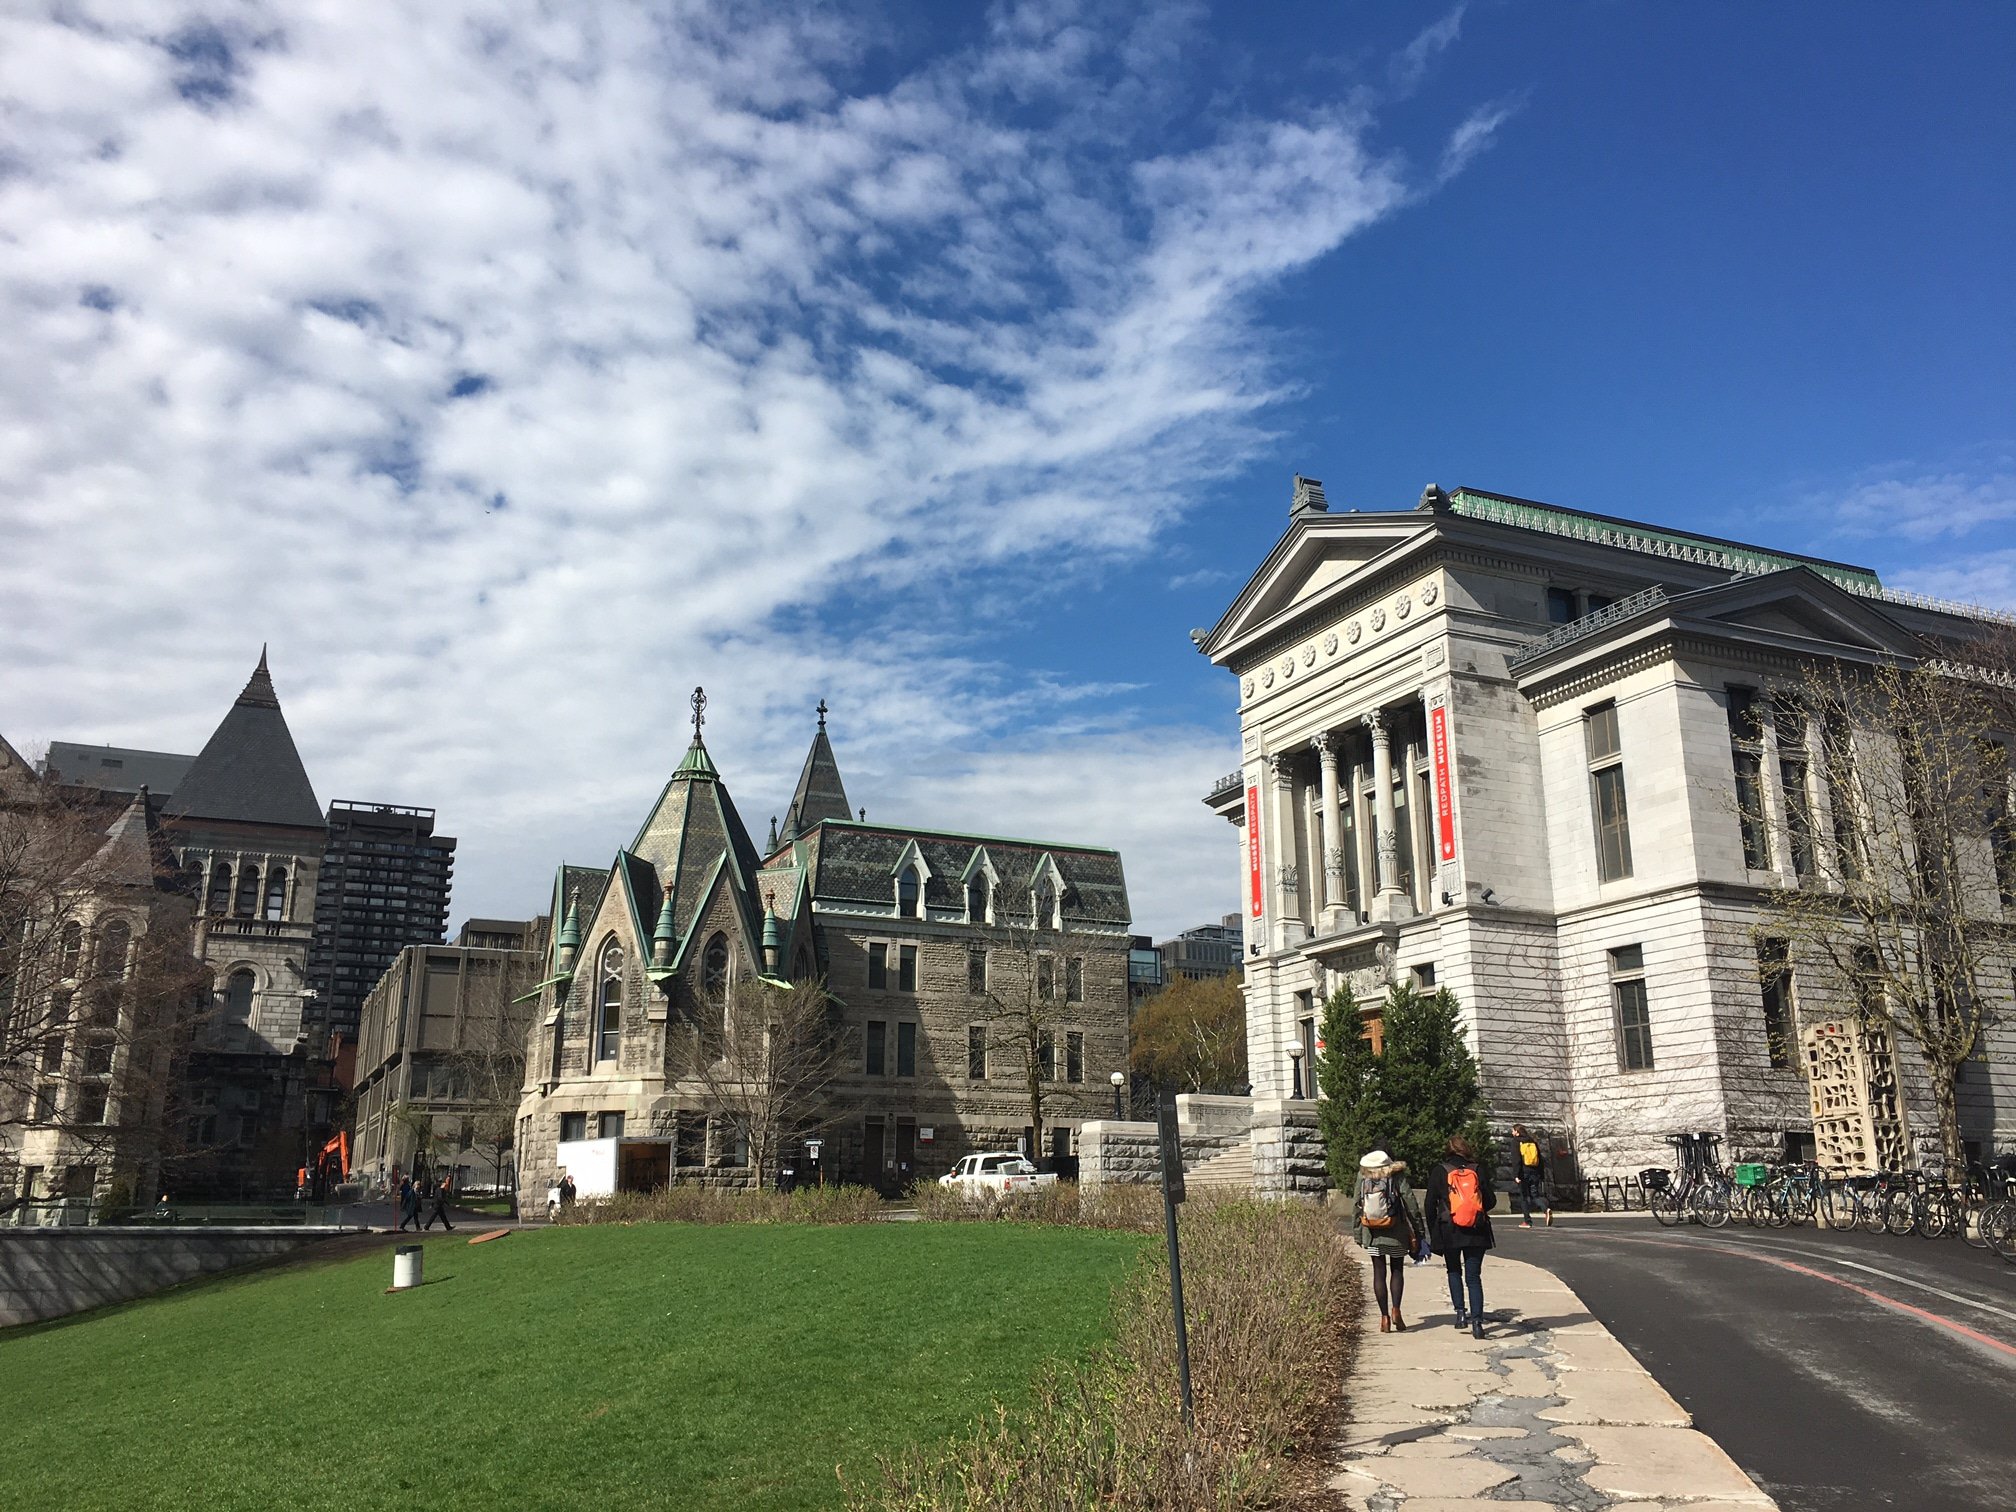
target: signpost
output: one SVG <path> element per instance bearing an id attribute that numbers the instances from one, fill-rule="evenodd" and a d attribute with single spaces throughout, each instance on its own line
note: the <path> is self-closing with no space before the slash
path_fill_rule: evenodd
<path id="1" fill-rule="evenodd" d="M 823 1166 L 820 1159 L 822 1142 L 819 1138 L 806 1139 L 804 1146 L 807 1159 L 813 1166 L 817 1185 L 823 1189 Z"/>
<path id="2" fill-rule="evenodd" d="M 1158 1108 L 1158 1130 L 1165 1211 L 1165 1224 L 1169 1254 L 1174 1322 L 1177 1347 L 1182 1416 L 1186 1428 L 1194 1427 L 1194 1417 L 1176 1213 L 1176 1206 L 1186 1199 L 1175 1096 L 1169 1092 L 1163 1096 Z"/>

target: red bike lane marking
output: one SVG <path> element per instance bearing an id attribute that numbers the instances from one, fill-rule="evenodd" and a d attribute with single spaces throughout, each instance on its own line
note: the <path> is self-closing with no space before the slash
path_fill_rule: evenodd
<path id="1" fill-rule="evenodd" d="M 1821 1280 L 1856 1293 L 1882 1306 L 1934 1324 L 2005 1355 L 2016 1358 L 2016 1346 L 1990 1336 L 1957 1321 L 1844 1279 L 1807 1266 L 1750 1250 L 1715 1243 L 1617 1236 L 1625 1242 L 1651 1244 L 1680 1249 L 1707 1248 L 1719 1253 L 1755 1260 L 1788 1271 Z"/>

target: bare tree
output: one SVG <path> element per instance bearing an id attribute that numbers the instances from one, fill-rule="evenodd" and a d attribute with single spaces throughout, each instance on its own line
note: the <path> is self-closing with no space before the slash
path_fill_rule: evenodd
<path id="1" fill-rule="evenodd" d="M 1819 732 L 1817 797 L 1826 813 L 1799 816 L 1826 844 L 1826 874 L 1773 895 L 1756 933 L 1785 943 L 1787 960 L 1819 969 L 1853 1018 L 1913 1044 L 1928 1074 L 1944 1164 L 1951 1179 L 1965 1169 L 1956 1090 L 1962 1066 L 1980 1052 L 2011 967 L 2012 933 L 2004 907 L 2016 902 L 2016 831 L 2012 831 L 2009 738 L 2016 729 L 2016 684 L 2003 668 L 1931 659 L 1913 665 L 1823 666 L 1808 672 L 1799 703 Z"/>
<path id="2" fill-rule="evenodd" d="M 101 1185 L 125 1185 L 139 1201 L 166 1163 L 183 1154 L 183 1124 L 172 1093 L 196 1025 L 210 1010 L 207 974 L 192 951 L 193 909 L 140 801 L 113 805 L 100 796 L 22 780 L 18 774 L 0 789 L 0 1163 L 19 1164 L 25 1156 L 91 1172 Z"/>
<path id="3" fill-rule="evenodd" d="M 1084 957 L 1071 951 L 1069 938 L 1063 931 L 1009 923 L 989 929 L 985 973 L 985 1029 L 990 1056 L 997 1047 L 1014 1060 L 1028 1099 L 1032 1161 L 1043 1155 L 1049 1085 L 1058 1078 L 1059 1035 L 1066 1021 L 1082 1013 Z"/>
<path id="4" fill-rule="evenodd" d="M 536 1004 L 521 1002 L 538 977 L 542 957 L 532 952 L 514 952 L 502 958 L 491 971 L 472 969 L 462 994 L 461 1021 L 455 1047 L 443 1057 L 459 1105 L 459 1128 L 464 1148 L 488 1149 L 496 1181 L 503 1186 L 505 1153 L 512 1145 L 527 1063 L 527 1037 Z"/>
<path id="5" fill-rule="evenodd" d="M 847 1054 L 836 1004 L 819 982 L 790 983 L 764 978 L 738 984 L 719 1008 L 705 1010 L 688 1033 L 685 1076 L 698 1083 L 705 1108 L 746 1140 L 759 1187 L 775 1178 L 788 1144 L 826 1127 L 835 1117 L 830 1093 Z"/>

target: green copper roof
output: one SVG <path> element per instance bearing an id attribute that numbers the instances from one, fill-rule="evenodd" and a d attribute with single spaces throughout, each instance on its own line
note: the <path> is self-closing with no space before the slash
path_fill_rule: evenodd
<path id="1" fill-rule="evenodd" d="M 1460 516 L 1717 567 L 1745 575 L 1762 575 L 1795 566 L 1809 568 L 1855 594 L 1874 595 L 1884 592 L 1879 577 L 1872 569 L 1795 554 L 1778 552 L 1726 540 L 1671 531 L 1628 521 L 1463 487 L 1449 494 L 1449 511 Z"/>
<path id="2" fill-rule="evenodd" d="M 696 737 L 673 774 L 674 778 L 682 776 L 718 779 L 718 771 L 701 741 Z"/>

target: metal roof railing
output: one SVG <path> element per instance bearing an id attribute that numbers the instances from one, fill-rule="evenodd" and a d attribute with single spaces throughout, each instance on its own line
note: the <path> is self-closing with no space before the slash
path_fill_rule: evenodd
<path id="1" fill-rule="evenodd" d="M 1662 586 L 1653 585 L 1559 627 L 1508 659 L 1508 670 L 1515 670 L 1554 651 L 1667 602 L 1669 597 Z"/>

